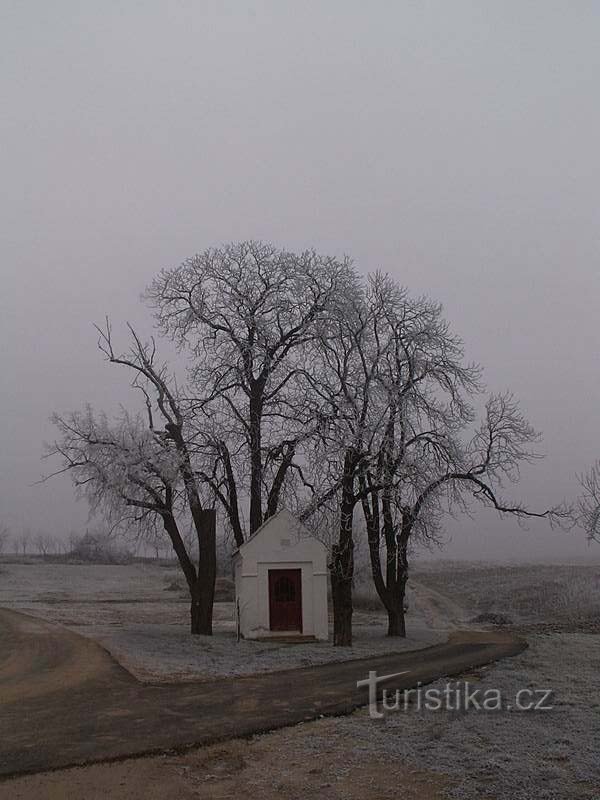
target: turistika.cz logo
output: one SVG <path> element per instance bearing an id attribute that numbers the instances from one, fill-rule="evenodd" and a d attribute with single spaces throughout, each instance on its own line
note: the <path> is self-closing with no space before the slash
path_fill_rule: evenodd
<path id="1" fill-rule="evenodd" d="M 369 671 L 368 678 L 357 681 L 357 688 L 367 687 L 369 700 L 369 716 L 374 719 L 382 719 L 386 713 L 411 709 L 418 711 L 479 712 L 497 712 L 502 710 L 527 712 L 552 710 L 553 689 L 544 688 L 535 689 L 529 687 L 518 690 L 508 698 L 501 689 L 477 686 L 465 681 L 447 682 L 443 688 L 435 686 L 424 686 L 419 681 L 414 689 L 381 689 L 381 702 L 378 698 L 380 684 L 410 673 L 406 671 L 385 675 L 378 675 L 376 671 Z"/>

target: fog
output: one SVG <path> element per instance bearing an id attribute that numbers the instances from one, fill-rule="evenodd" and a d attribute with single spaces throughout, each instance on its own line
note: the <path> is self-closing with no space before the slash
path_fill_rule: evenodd
<path id="1" fill-rule="evenodd" d="M 0 12 L 0 81 L 2 85 L 0 363 L 1 391 L 0 518 L 16 529 L 25 526 L 61 535 L 86 524 L 87 507 L 75 501 L 69 479 L 35 484 L 50 467 L 40 461 L 43 441 L 53 438 L 48 414 L 92 404 L 109 410 L 131 399 L 126 374 L 102 361 L 91 324 L 109 314 L 116 324 L 129 319 L 147 333 L 153 322 L 138 296 L 156 273 L 209 246 L 247 238 L 264 239 L 294 250 L 310 246 L 329 254 L 350 254 L 360 270 L 385 269 L 416 294 L 425 293 L 442 302 L 453 329 L 465 339 L 468 358 L 481 362 L 489 390 L 513 389 L 533 424 L 544 432 L 544 460 L 527 469 L 511 495 L 538 509 L 577 494 L 576 475 L 600 455 L 599 270 L 600 107 L 598 97 L 600 7 L 596 3 L 512 2 L 498 3 L 216 2 L 3 3 Z M 448 521 L 446 556 L 482 559 L 562 559 L 599 557 L 581 532 L 551 532 L 545 523 L 532 523 L 527 531 L 489 511 Z"/>

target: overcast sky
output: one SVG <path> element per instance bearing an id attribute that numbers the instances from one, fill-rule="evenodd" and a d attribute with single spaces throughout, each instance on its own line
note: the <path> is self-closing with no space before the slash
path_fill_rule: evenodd
<path id="1" fill-rule="evenodd" d="M 351 255 L 361 270 L 385 269 L 416 293 L 424 292 L 441 301 L 454 328 L 465 340 L 468 356 L 482 363 L 490 390 L 513 389 L 534 425 L 543 431 L 545 460 L 526 470 L 514 496 L 540 508 L 578 492 L 575 475 L 600 455 L 600 102 L 600 4 L 593 2 L 350 2 L 346 0 L 247 2 L 12 2 L 0 3 L 1 166 L 0 418 L 0 519 L 57 534 L 86 524 L 87 508 L 74 502 L 69 480 L 33 486 L 47 467 L 40 460 L 43 442 L 53 436 L 47 416 L 92 402 L 98 409 L 129 401 L 125 374 L 101 361 L 91 323 L 109 314 L 115 322 L 129 319 L 149 331 L 151 321 L 138 296 L 157 271 L 209 246 L 247 238 L 265 239 L 294 250 L 310 246 L 327 253 Z M 525 531 L 489 512 L 448 524 L 448 557 L 521 559 L 599 558 L 581 533 L 551 533 L 542 522 Z"/>

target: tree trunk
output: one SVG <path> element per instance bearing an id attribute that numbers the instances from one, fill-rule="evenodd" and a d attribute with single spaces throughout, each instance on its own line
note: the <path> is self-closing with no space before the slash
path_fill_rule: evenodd
<path id="1" fill-rule="evenodd" d="M 394 591 L 388 594 L 385 605 L 388 616 L 388 625 L 387 636 L 394 637 L 406 637 L 405 610 L 405 599 L 406 577 L 401 577 L 397 582 L 394 588 Z"/>
<path id="2" fill-rule="evenodd" d="M 191 617 L 191 634 L 198 635 L 212 635 L 212 615 L 213 604 L 212 597 L 208 599 L 202 589 L 204 588 L 202 584 L 198 583 L 192 588 L 191 595 L 190 613 Z"/>
<path id="3" fill-rule="evenodd" d="M 266 512 L 264 516 L 264 522 L 277 513 L 279 506 L 279 502 L 281 491 L 283 487 L 286 476 L 295 455 L 296 442 L 290 442 L 286 451 L 283 455 L 281 462 L 276 473 L 268 496 Z"/>
<path id="4" fill-rule="evenodd" d="M 218 444 L 224 467 L 227 487 L 228 501 L 226 508 L 228 516 L 233 532 L 236 544 L 239 548 L 244 542 L 244 538 L 239 513 L 237 487 L 230 456 L 226 443 L 222 441 Z"/>
<path id="5" fill-rule="evenodd" d="M 353 613 L 352 592 L 352 580 L 338 575 L 332 570 L 331 575 L 334 627 L 333 642 L 334 646 L 343 646 L 350 647 L 352 644 L 352 617 Z"/>
<path id="6" fill-rule="evenodd" d="M 216 514 L 214 510 L 196 510 L 194 520 L 197 532 L 199 548 L 199 560 L 198 569 L 194 568 L 172 512 L 168 511 L 163 514 L 163 524 L 170 537 L 190 591 L 191 603 L 190 609 L 191 625 L 191 634 L 212 635 L 212 619 L 216 573 Z"/>
<path id="7" fill-rule="evenodd" d="M 387 610 L 388 616 L 388 625 L 387 636 L 392 637 L 406 637 L 406 631 L 404 613 L 404 609 L 400 606 L 399 608 Z"/>
<path id="8" fill-rule="evenodd" d="M 216 576 L 216 513 L 214 509 L 201 510 L 202 531 L 198 533 L 199 557 L 197 575 L 197 580 L 191 588 L 191 634 L 212 635 L 212 628 L 214 597 Z"/>
<path id="9" fill-rule="evenodd" d="M 353 612 L 352 591 L 352 583 L 354 571 L 353 513 L 356 502 L 354 491 L 355 472 L 358 459 L 355 449 L 350 449 L 346 452 L 344 466 L 344 476 L 342 486 L 342 495 L 340 505 L 340 523 L 338 543 L 332 548 L 332 558 L 330 566 L 334 622 L 334 646 L 352 646 L 352 616 Z"/>
<path id="10" fill-rule="evenodd" d="M 394 545 L 395 565 L 395 574 L 388 584 L 388 591 L 385 604 L 388 615 L 388 636 L 406 637 L 405 612 L 405 604 L 406 588 L 408 577 L 408 541 L 413 527 L 408 519 L 404 519 L 402 531 L 398 542 Z"/>
<path id="11" fill-rule="evenodd" d="M 384 540 L 386 547 L 386 575 L 384 580 L 380 555 L 380 506 L 378 492 L 372 492 L 370 500 L 366 496 L 362 502 L 367 529 L 371 567 L 375 588 L 388 616 L 387 636 L 406 637 L 405 610 L 405 596 L 408 573 L 407 544 L 411 529 L 410 520 L 403 518 L 403 529 L 398 541 L 391 516 L 389 503 L 385 498 L 383 503 L 384 513 Z"/>
<path id="12" fill-rule="evenodd" d="M 257 385 L 253 387 L 249 405 L 250 429 L 250 528 L 250 534 L 254 533 L 262 524 L 262 446 L 261 438 L 262 414 L 262 385 Z"/>

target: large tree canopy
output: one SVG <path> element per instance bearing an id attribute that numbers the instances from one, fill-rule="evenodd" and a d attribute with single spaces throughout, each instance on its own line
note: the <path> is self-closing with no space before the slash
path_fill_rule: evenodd
<path id="1" fill-rule="evenodd" d="M 351 644 L 354 509 L 360 502 L 365 518 L 373 579 L 378 593 L 389 615 L 389 635 L 404 635 L 404 598 L 408 569 L 408 551 L 410 542 L 435 539 L 443 514 L 468 510 L 471 499 L 517 518 L 544 517 L 554 523 L 569 518 L 569 510 L 561 505 L 541 511 L 530 510 L 526 505 L 505 500 L 501 495 L 504 485 L 517 481 L 520 465 L 538 458 L 533 448 L 539 437 L 510 394 L 488 396 L 479 425 L 475 409 L 482 392 L 480 368 L 464 361 L 462 341 L 452 333 L 439 305 L 426 298 L 413 298 L 386 275 L 369 275 L 364 291 L 353 298 L 336 321 L 330 337 L 320 343 L 319 352 L 308 379 L 314 392 L 322 401 L 322 414 L 329 422 L 312 457 L 320 487 L 306 513 L 331 499 L 338 505 L 339 537 L 332 549 L 331 572 L 334 612 L 334 642 Z"/>
<path id="2" fill-rule="evenodd" d="M 478 424 L 476 410 L 482 391 L 479 367 L 464 362 L 462 342 L 451 331 L 439 305 L 426 298 L 413 298 L 388 276 L 376 273 L 361 279 L 347 259 L 322 256 L 311 250 L 296 254 L 259 242 L 245 242 L 208 250 L 159 275 L 146 292 L 161 334 L 175 342 L 187 364 L 187 380 L 177 383 L 166 364 L 158 364 L 155 340 L 145 343 L 131 330 L 131 349 L 123 354 L 114 349 L 110 324 L 100 329 L 100 349 L 110 362 L 125 368 L 144 399 L 144 415 L 126 414 L 114 422 L 88 411 L 55 418 L 60 436 L 53 450 L 93 508 L 114 516 L 135 510 L 139 520 L 159 520 L 170 537 L 192 595 L 192 630 L 210 632 L 215 572 L 214 518 L 206 515 L 218 503 L 238 546 L 285 503 L 309 523 L 324 514 L 336 529 L 330 560 L 335 644 L 348 645 L 352 639 L 353 530 L 355 511 L 361 508 L 366 522 L 373 580 L 388 614 L 390 635 L 404 635 L 403 605 L 411 540 L 435 538 L 443 513 L 466 509 L 473 498 L 505 514 L 563 519 L 567 512 L 561 506 L 537 512 L 502 497 L 503 486 L 517 480 L 520 465 L 537 457 L 533 448 L 538 436 L 510 394 L 490 395 Z M 199 557 L 195 565 L 179 531 L 178 517 L 190 515 L 197 534 Z"/>
<path id="3" fill-rule="evenodd" d="M 327 340 L 330 316 L 348 295 L 358 291 L 357 280 L 348 260 L 321 256 L 311 250 L 296 254 L 253 241 L 205 251 L 174 269 L 163 271 L 147 291 L 162 331 L 191 356 L 190 388 L 198 429 L 197 446 L 215 466 L 203 474 L 225 507 L 237 544 L 241 544 L 246 532 L 252 534 L 278 507 L 288 472 L 293 469 L 297 447 L 314 433 L 315 410 L 305 382 L 315 342 Z M 248 528 L 240 504 L 240 495 L 249 496 Z"/>

